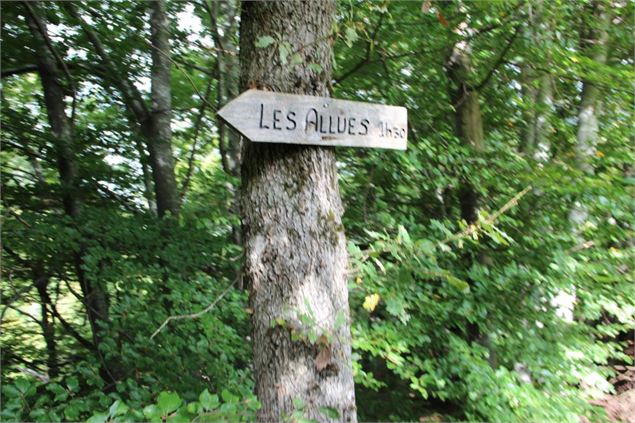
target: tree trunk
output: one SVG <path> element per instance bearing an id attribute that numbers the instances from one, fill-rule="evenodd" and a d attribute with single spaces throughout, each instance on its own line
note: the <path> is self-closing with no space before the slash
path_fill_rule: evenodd
<path id="1" fill-rule="evenodd" d="M 205 5 L 210 18 L 213 39 L 218 51 L 216 56 L 217 90 L 217 110 L 221 109 L 227 102 L 239 94 L 239 76 L 238 47 L 235 42 L 237 31 L 237 27 L 235 23 L 235 17 L 241 5 L 238 1 L 233 0 L 226 2 L 215 1 L 211 4 L 206 1 Z M 218 115 L 216 121 L 219 132 L 219 150 L 224 171 L 235 178 L 240 176 L 242 145 L 242 136 L 237 132 L 229 129 Z M 231 197 L 230 212 L 236 215 L 240 215 L 240 207 L 237 188 L 231 184 L 228 188 Z M 239 226 L 232 226 L 232 241 L 238 245 L 242 245 L 242 234 Z M 228 23 L 222 27 L 219 19 L 221 15 L 226 17 Z M 244 288 L 242 278 L 240 278 L 238 287 L 241 291 Z"/>
<path id="2" fill-rule="evenodd" d="M 254 366 L 257 395 L 263 406 L 258 413 L 258 421 L 279 421 L 295 412 L 306 418 L 322 421 L 330 420 L 329 413 L 337 413 L 339 421 L 356 421 L 346 274 L 347 260 L 344 231 L 341 221 L 342 207 L 338 185 L 334 150 L 330 148 L 245 142 L 242 169 L 242 188 L 241 199 L 245 256 L 244 277 L 250 288 L 250 302 L 252 310 Z M 247 2 L 243 4 L 240 47 L 241 85 L 243 89 L 253 86 L 280 92 L 329 96 L 328 87 L 332 72 L 330 31 L 336 9 L 333 0 L 314 2 Z M 265 48 L 255 48 L 258 38 L 266 35 L 280 36 L 302 55 L 303 64 L 293 66 L 281 62 L 276 45 Z M 322 68 L 321 73 L 308 68 L 308 63 L 318 63 Z"/>
<path id="3" fill-rule="evenodd" d="M 550 138 L 552 134 L 552 130 L 551 117 L 553 113 L 553 79 L 551 75 L 547 73 L 543 73 L 540 77 L 540 86 L 537 98 L 537 108 L 535 124 L 535 142 L 533 150 L 533 158 L 542 163 L 548 161 L 551 156 L 551 145 Z"/>
<path id="4" fill-rule="evenodd" d="M 45 341 L 47 353 L 47 361 L 48 374 L 50 378 L 54 378 L 58 376 L 59 372 L 59 365 L 57 351 L 57 343 L 55 337 L 53 314 L 49 309 L 53 308 L 51 300 L 47 290 L 50 279 L 44 272 L 40 264 L 32 264 L 32 278 L 40 299 L 41 315 L 42 317 L 41 322 L 42 334 Z"/>
<path id="5" fill-rule="evenodd" d="M 577 162 L 580 169 L 586 173 L 592 175 L 594 171 L 591 161 L 595 154 L 598 136 L 598 110 L 600 102 L 599 89 L 593 81 L 584 80 L 578 117 L 578 128 L 575 149 Z M 591 4 L 594 27 L 590 27 L 582 34 L 581 47 L 594 62 L 600 65 L 606 64 L 607 60 L 608 35 L 607 30 L 609 19 L 605 4 L 601 0 Z"/>
<path id="6" fill-rule="evenodd" d="M 468 78 L 471 72 L 470 46 L 467 40 L 461 40 L 454 45 L 446 65 L 446 72 L 451 83 L 450 96 L 455 112 L 455 134 L 460 141 L 477 153 L 483 152 L 485 146 L 482 119 L 479 100 L 479 94 L 477 90 L 470 86 Z M 478 217 L 479 198 L 476 190 L 469 181 L 463 180 L 459 189 L 459 198 L 462 218 L 469 224 L 476 222 Z M 463 21 L 454 32 L 468 39 L 470 34 L 470 27 Z"/>
<path id="7" fill-rule="evenodd" d="M 551 121 L 553 113 L 553 77 L 543 69 L 534 70 L 535 64 L 527 63 L 522 67 L 523 79 L 523 88 L 527 110 L 524 115 L 526 119 L 521 147 L 521 151 L 525 152 L 538 161 L 543 162 L 548 161 L 551 155 L 551 146 L 550 139 L 552 131 Z M 529 5 L 530 9 L 530 15 L 527 33 L 527 40 L 530 45 L 541 50 L 546 53 L 545 61 L 542 67 L 550 68 L 549 37 L 553 31 L 551 20 L 547 17 L 543 0 L 538 0 L 534 3 Z"/>
<path id="8" fill-rule="evenodd" d="M 82 18 L 73 2 L 61 2 L 62 7 L 79 23 L 106 71 L 106 80 L 119 91 L 128 111 L 135 119 L 139 130 L 145 139 L 149 155 L 149 159 L 154 185 L 156 206 L 159 216 L 163 216 L 167 211 L 177 215 L 180 201 L 174 173 L 174 161 L 171 149 L 171 132 L 170 119 L 171 115 L 170 54 L 168 23 L 163 0 L 150 2 L 151 11 L 152 65 L 151 73 L 152 89 L 152 106 L 150 112 L 141 94 L 127 76 L 114 64 L 97 34 Z M 144 167 L 145 152 L 138 148 L 141 163 Z M 151 184 L 144 173 L 144 183 L 147 188 Z M 152 211 L 150 196 L 146 196 L 149 205 Z"/>
<path id="9" fill-rule="evenodd" d="M 239 66 L 237 54 L 238 49 L 234 40 L 236 29 L 234 21 L 238 4 L 232 0 L 225 3 L 215 1 L 211 5 L 205 2 L 211 23 L 214 42 L 219 51 L 216 56 L 217 90 L 217 109 L 221 108 L 230 100 L 239 94 Z M 240 167 L 242 147 L 241 142 L 241 136 L 235 131 L 227 131 L 223 121 L 217 116 L 217 123 L 219 130 L 219 148 L 224 170 L 229 174 L 236 177 L 240 176 Z M 225 28 L 222 28 L 219 19 L 222 6 L 226 9 L 221 13 L 230 20 Z"/>
<path id="10" fill-rule="evenodd" d="M 592 161 L 595 154 L 598 137 L 598 109 L 600 102 L 599 89 L 592 81 L 584 80 L 578 117 L 578 127 L 575 147 L 577 167 L 587 175 L 592 176 L 595 172 Z M 607 60 L 608 35 L 607 30 L 609 19 L 608 14 L 602 1 L 597 1 L 588 5 L 592 10 L 593 26 L 584 31 L 582 35 L 581 46 L 582 50 L 586 50 L 588 56 L 598 64 L 603 65 Z M 589 210 L 587 204 L 578 199 L 574 204 L 568 215 L 572 233 L 580 245 L 584 242 L 582 230 L 589 217 Z M 571 284 L 570 292 L 561 290 L 552 302 L 557 308 L 560 315 L 566 320 L 570 321 L 574 320 L 573 312 L 576 300 L 576 286 Z"/>
<path id="11" fill-rule="evenodd" d="M 466 20 L 459 24 L 454 32 L 464 38 L 454 44 L 446 64 L 446 71 L 450 84 L 450 98 L 455 111 L 455 123 L 454 128 L 455 134 L 462 144 L 478 155 L 485 151 L 485 141 L 478 90 L 470 84 L 470 76 L 473 71 L 471 63 L 471 47 L 468 40 L 473 37 L 473 31 Z M 463 179 L 459 187 L 459 201 L 461 213 L 461 218 L 469 224 L 475 224 L 478 220 L 478 213 L 480 206 L 480 195 L 472 183 L 468 179 Z M 489 350 L 489 362 L 491 367 L 496 368 L 498 359 L 496 351 L 492 346 L 489 334 L 482 333 L 478 324 L 469 323 L 467 327 L 469 340 L 479 343 Z M 486 251 L 482 251 L 477 259 L 480 264 L 487 266 L 492 262 Z"/>
<path id="12" fill-rule="evenodd" d="M 577 167 L 588 175 L 594 175 L 594 169 L 591 161 L 595 155 L 598 136 L 598 109 L 600 102 L 599 89 L 592 81 L 584 80 L 578 117 L 578 127 L 575 148 Z M 607 28 L 609 19 L 608 14 L 602 2 L 595 2 L 590 5 L 596 27 L 587 29 L 582 35 L 581 46 L 592 60 L 599 64 L 605 64 L 607 60 L 607 49 L 608 37 Z M 588 217 L 588 207 L 578 200 L 569 214 L 569 218 L 574 232 L 577 236 Z"/>
<path id="13" fill-rule="evenodd" d="M 522 97 L 524 105 L 523 114 L 523 124 L 520 145 L 520 152 L 531 154 L 534 149 L 535 144 L 536 114 L 536 107 L 538 91 L 534 85 L 535 73 L 530 63 L 524 62 L 521 66 L 521 85 Z M 533 42 L 533 31 L 529 28 L 527 36 L 529 42 Z M 531 18 L 530 23 L 531 26 Z"/>
<path id="14" fill-rule="evenodd" d="M 139 160 L 141 165 L 144 188 L 144 197 L 146 200 L 148 208 L 151 214 L 157 216 L 157 206 L 154 194 L 154 185 L 152 173 L 149 167 L 149 159 L 142 142 L 139 138 L 141 134 L 135 134 L 135 146 L 139 156 Z"/>
<path id="15" fill-rule="evenodd" d="M 151 92 L 152 101 L 151 114 L 151 132 L 148 144 L 155 186 L 158 215 L 163 216 L 169 211 L 173 216 L 178 214 L 180 201 L 174 171 L 174 159 L 172 155 L 171 140 L 171 65 L 168 21 L 164 0 L 150 1 L 151 13 L 151 41 L 152 45 Z"/>
<path id="16" fill-rule="evenodd" d="M 72 129 L 72 124 L 65 111 L 64 90 L 60 82 L 60 71 L 43 21 L 41 21 L 35 11 L 35 5 L 27 5 L 26 20 L 35 42 L 36 60 L 43 89 L 48 118 L 54 138 L 58 168 L 62 189 L 62 196 L 65 213 L 75 221 L 80 216 L 80 201 L 78 197 L 78 170 L 75 162 Z M 79 252 L 72 253 L 77 278 L 80 284 L 90 325 L 92 331 L 94 344 L 98 347 L 102 339 L 102 326 L 109 321 L 108 312 L 109 303 L 106 291 L 98 283 L 89 280 L 83 269 L 85 247 L 80 244 Z M 108 382 L 113 382 L 117 378 L 102 358 L 102 375 Z"/>

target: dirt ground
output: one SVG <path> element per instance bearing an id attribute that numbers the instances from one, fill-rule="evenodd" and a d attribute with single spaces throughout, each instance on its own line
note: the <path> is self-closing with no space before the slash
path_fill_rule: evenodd
<path id="1" fill-rule="evenodd" d="M 615 395 L 608 395 L 601 399 L 591 403 L 604 407 L 609 418 L 613 421 L 618 422 L 635 423 L 635 366 L 617 365 L 613 368 L 619 373 L 610 381 L 616 389 Z M 635 358 L 635 349 L 633 343 L 630 344 L 625 352 Z"/>

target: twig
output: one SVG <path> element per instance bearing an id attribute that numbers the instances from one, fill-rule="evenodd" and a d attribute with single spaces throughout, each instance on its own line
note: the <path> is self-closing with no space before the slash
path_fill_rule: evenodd
<path id="1" fill-rule="evenodd" d="M 36 72 L 38 69 L 37 65 L 32 64 L 28 64 L 21 67 L 7 69 L 3 69 L 1 72 L 1 78 L 10 77 L 8 76 L 18 75 L 26 73 Z"/>
<path id="2" fill-rule="evenodd" d="M 475 90 L 479 90 L 487 84 L 495 72 L 498 68 L 504 61 L 505 57 L 511 48 L 516 38 L 520 32 L 521 24 L 518 24 L 516 27 L 514 32 L 501 52 L 498 58 L 482 81 L 473 88 Z"/>
<path id="3" fill-rule="evenodd" d="M 31 225 L 24 220 L 23 221 L 22 217 L 13 210 L 10 208 L 6 208 L 6 209 L 9 213 L 10 214 L 14 216 L 17 220 L 28 228 L 31 228 Z M 20 257 L 17 255 L 16 253 L 16 257 Z"/>
<path id="4" fill-rule="evenodd" d="M 471 235 L 481 228 L 483 224 L 488 225 L 492 224 L 504 213 L 511 208 L 514 207 L 523 196 L 532 189 L 531 184 L 518 193 L 487 219 L 482 222 L 478 222 L 469 226 L 464 230 L 448 237 L 444 240 L 437 243 L 436 247 L 447 244 L 447 243 L 461 239 Z M 362 251 L 361 262 L 365 262 L 370 256 L 369 249 L 367 249 Z M 352 268 L 347 271 L 347 277 L 353 276 L 359 273 L 359 268 Z"/>
<path id="5" fill-rule="evenodd" d="M 200 318 L 199 317 L 213 309 L 216 305 L 234 286 L 238 281 L 240 277 L 234 280 L 214 301 L 202 310 L 198 312 L 190 314 L 178 315 L 168 317 L 150 337 L 150 341 L 172 320 L 192 319 Z"/>
<path id="6" fill-rule="evenodd" d="M 372 51 L 374 47 L 375 40 L 382 25 L 385 14 L 381 14 L 375 27 L 370 37 L 366 42 L 366 51 L 363 59 L 350 69 L 343 74 L 333 79 L 335 80 L 334 85 L 340 83 L 347 78 L 363 67 L 371 62 L 370 59 Z"/>
<path id="7" fill-rule="evenodd" d="M 23 311 L 19 308 L 10 304 L 6 304 L 2 314 L 4 315 L 6 309 L 11 309 L 15 311 L 19 314 L 23 315 L 29 318 L 35 322 L 38 326 L 42 326 L 42 322 L 37 318 L 31 314 L 27 312 Z"/>
<path id="8" fill-rule="evenodd" d="M 595 241 L 590 240 L 592 241 L 587 241 L 577 245 L 567 250 L 567 253 L 572 253 L 584 250 L 589 249 L 595 246 Z"/>
<path id="9" fill-rule="evenodd" d="M 438 245 L 441 245 L 464 238 L 471 235 L 481 228 L 483 223 L 489 225 L 493 223 L 505 212 L 516 205 L 520 199 L 532 189 L 531 184 L 513 197 L 504 205 L 483 222 L 479 222 L 470 225 L 464 230 L 441 241 Z"/>
<path id="10" fill-rule="evenodd" d="M 32 369 L 27 368 L 23 367 L 17 367 L 17 370 L 25 374 L 26 375 L 33 377 L 39 380 L 44 383 L 49 383 L 50 379 L 48 375 L 43 373 L 40 373 Z"/>

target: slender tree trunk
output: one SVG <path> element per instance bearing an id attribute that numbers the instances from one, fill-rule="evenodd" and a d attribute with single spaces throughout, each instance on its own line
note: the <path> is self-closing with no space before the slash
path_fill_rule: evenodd
<path id="1" fill-rule="evenodd" d="M 600 90 L 594 82 L 589 80 L 584 80 L 578 117 L 578 126 L 575 149 L 577 162 L 580 169 L 586 173 L 592 175 L 594 171 L 591 161 L 595 154 L 598 137 L 598 110 L 600 103 Z M 596 1 L 591 4 L 594 27 L 589 28 L 582 34 L 581 47 L 594 62 L 600 65 L 606 64 L 607 58 L 608 37 L 607 28 L 609 19 L 605 4 L 601 1 Z"/>
<path id="2" fill-rule="evenodd" d="M 578 127 L 575 147 L 577 167 L 587 175 L 592 176 L 595 170 L 591 161 L 595 155 L 598 136 L 598 110 L 600 103 L 600 90 L 592 81 L 584 80 L 578 117 Z M 608 34 L 607 30 L 609 19 L 605 4 L 601 1 L 595 1 L 588 6 L 592 9 L 593 24 L 582 33 L 581 47 L 593 61 L 599 64 L 605 64 L 607 60 Z M 588 205 L 578 199 L 569 213 L 569 217 L 572 233 L 580 244 L 584 242 L 582 229 L 589 217 Z M 558 313 L 566 320 L 573 321 L 574 317 L 573 312 L 576 300 L 576 286 L 571 284 L 570 292 L 560 291 L 552 302 L 558 309 Z"/>
<path id="3" fill-rule="evenodd" d="M 485 149 L 485 141 L 478 90 L 471 86 L 469 78 L 473 71 L 471 63 L 471 46 L 467 40 L 474 34 L 466 20 L 455 29 L 455 33 L 464 38 L 452 46 L 451 53 L 446 63 L 446 71 L 450 84 L 450 96 L 455 112 L 455 134 L 462 144 L 479 156 Z M 459 199 L 461 216 L 469 225 L 478 222 L 478 213 L 481 201 L 479 193 L 470 181 L 462 180 L 459 189 Z M 494 369 L 497 365 L 497 355 L 488 334 L 483 334 L 477 324 L 468 324 L 468 338 L 479 343 L 489 350 L 489 363 Z M 481 252 L 477 259 L 479 263 L 486 266 L 491 263 L 491 259 L 486 252 Z"/>
<path id="4" fill-rule="evenodd" d="M 591 80 L 584 80 L 578 117 L 578 127 L 575 148 L 577 167 L 588 175 L 594 175 L 592 160 L 595 155 L 598 136 L 598 110 L 600 102 L 600 90 Z M 607 60 L 607 52 L 608 36 L 607 29 L 609 17 L 604 4 L 599 1 L 591 4 L 593 18 L 595 27 L 589 28 L 582 34 L 581 46 L 592 60 L 599 64 L 605 64 Z M 588 218 L 588 207 L 578 200 L 568 216 L 572 225 L 574 233 L 578 234 L 582 226 Z"/>
<path id="5" fill-rule="evenodd" d="M 215 2 L 211 5 L 206 3 L 212 26 L 212 33 L 214 41 L 219 51 L 216 58 L 216 71 L 218 76 L 217 97 L 217 106 L 219 110 L 226 102 L 237 96 L 239 92 L 239 66 L 237 54 L 238 49 L 233 39 L 235 28 L 232 22 L 228 22 L 227 28 L 221 28 L 219 20 L 220 8 L 225 6 L 224 15 L 231 19 L 235 15 L 238 5 L 233 0 L 225 3 Z M 221 119 L 217 117 L 217 124 L 219 128 L 219 148 L 224 169 L 229 175 L 240 176 L 240 165 L 242 148 L 240 135 L 235 131 L 227 131 Z"/>
<path id="6" fill-rule="evenodd" d="M 150 138 L 148 144 L 155 186 L 158 215 L 163 216 L 169 211 L 173 216 L 178 214 L 180 202 L 174 171 L 174 161 L 171 145 L 171 65 L 168 21 L 164 0 L 150 1 L 151 13 L 151 41 L 152 45 L 151 92 L 152 101 Z"/>
<path id="7" fill-rule="evenodd" d="M 551 156 L 551 144 L 550 140 L 552 133 L 552 129 L 551 118 L 553 114 L 553 79 L 551 75 L 547 73 L 543 73 L 540 77 L 540 87 L 537 98 L 537 108 L 535 124 L 535 147 L 533 150 L 534 159 L 543 162 L 548 161 Z"/>
<path id="8" fill-rule="evenodd" d="M 139 160 L 141 165 L 144 188 L 144 197 L 146 200 L 148 208 L 153 215 L 157 215 L 157 206 L 154 195 L 154 186 L 152 173 L 149 167 L 149 160 L 143 144 L 140 139 L 136 139 L 134 144 L 139 155 Z"/>
<path id="9" fill-rule="evenodd" d="M 550 140 L 552 133 L 551 121 L 553 113 L 553 77 L 544 70 L 534 70 L 535 64 L 531 63 L 526 63 L 523 68 L 523 91 L 527 108 L 525 126 L 521 147 L 522 151 L 534 157 L 537 161 L 544 162 L 548 161 L 551 155 L 551 145 Z M 549 68 L 551 60 L 549 55 L 550 43 L 550 35 L 553 31 L 551 20 L 547 17 L 543 0 L 539 0 L 529 4 L 530 10 L 530 15 L 527 32 L 527 41 L 531 47 L 540 49 L 546 56 L 543 68 Z"/>
<path id="10" fill-rule="evenodd" d="M 523 121 L 524 125 L 522 129 L 520 148 L 521 152 L 531 154 L 536 143 L 535 137 L 536 123 L 536 107 L 538 91 L 534 85 L 535 77 L 535 73 L 530 63 L 524 62 L 521 67 L 521 87 L 524 106 L 523 115 Z M 529 28 L 527 36 L 528 42 L 533 42 L 532 30 Z"/>
<path id="11" fill-rule="evenodd" d="M 205 3 L 211 21 L 212 33 L 215 44 L 219 50 L 216 56 L 217 90 L 217 109 L 221 108 L 230 100 L 239 95 L 239 77 L 238 48 L 234 40 L 237 30 L 234 19 L 239 8 L 240 2 L 234 1 Z M 240 177 L 242 146 L 242 138 L 237 131 L 228 130 L 221 118 L 217 116 L 216 122 L 219 129 L 219 150 L 221 157 L 221 162 L 226 173 L 235 177 Z M 236 187 L 230 184 L 229 189 L 231 197 L 230 212 L 239 216 L 240 212 L 239 196 Z M 242 245 L 242 236 L 240 226 L 232 227 L 232 238 L 235 244 Z M 219 20 L 221 13 L 228 18 L 227 24 L 222 28 Z M 241 277 L 238 289 L 243 289 L 243 282 Z"/>
<path id="12" fill-rule="evenodd" d="M 446 66 L 446 72 L 451 83 L 450 96 L 455 112 L 455 134 L 462 144 L 466 145 L 477 154 L 483 152 L 485 145 L 481 111 L 478 91 L 470 86 L 468 78 L 471 72 L 470 46 L 467 41 L 461 40 L 454 45 Z M 469 224 L 476 222 L 479 205 L 479 197 L 477 192 L 470 182 L 465 180 L 461 184 L 459 191 L 459 198 L 462 218 Z M 466 22 L 462 22 L 455 32 L 467 39 L 470 34 L 470 29 Z"/>
<path id="13" fill-rule="evenodd" d="M 45 24 L 35 12 L 35 5 L 26 5 L 29 11 L 26 15 L 27 23 L 35 41 L 36 59 L 44 93 L 44 99 L 50 124 L 54 138 L 58 168 L 62 189 L 62 196 L 65 213 L 75 221 L 80 217 L 80 201 L 78 195 L 78 169 L 75 161 L 72 130 L 72 124 L 65 111 L 66 105 L 64 101 L 65 93 L 60 81 L 60 73 L 55 56 L 51 50 Z M 109 322 L 108 308 L 109 304 L 106 291 L 97 282 L 89 280 L 83 269 L 85 247 L 80 244 L 79 252 L 73 253 L 73 257 L 77 278 L 80 284 L 86 308 L 88 318 L 92 331 L 94 345 L 99 346 L 102 340 L 102 326 Z M 110 369 L 106 362 L 102 358 L 102 376 L 109 382 L 116 380 L 115 371 Z"/>
<path id="14" fill-rule="evenodd" d="M 346 276 L 347 258 L 344 233 L 341 221 L 342 207 L 338 185 L 334 150 L 329 148 L 245 142 L 242 168 L 242 210 L 245 258 L 244 275 L 250 289 L 250 302 L 252 309 L 254 367 L 257 395 L 263 406 L 258 413 L 259 421 L 279 421 L 297 411 L 307 418 L 322 421 L 329 420 L 328 411 L 337 412 L 339 421 L 356 421 L 356 414 L 351 359 L 351 347 Z M 243 89 L 254 86 L 281 92 L 327 96 L 332 69 L 329 36 L 336 8 L 333 0 L 314 2 L 243 2 L 240 45 L 241 85 Z M 258 37 L 277 34 L 301 52 L 304 64 L 293 66 L 280 62 L 277 47 L 255 48 Z M 311 332 L 325 336 L 313 342 L 305 335 Z M 308 68 L 307 63 L 318 63 L 322 68 L 321 73 Z M 299 320 L 302 314 L 314 316 L 303 322 Z M 336 326 L 336 319 L 344 323 Z"/>
<path id="15" fill-rule="evenodd" d="M 54 378 L 58 376 L 59 372 L 59 367 L 57 351 L 57 343 L 55 338 L 54 319 L 52 311 L 52 302 L 47 290 L 50 279 L 44 272 L 41 265 L 37 264 L 32 265 L 32 278 L 40 300 L 41 313 L 42 317 L 41 322 L 42 333 L 45 341 L 47 353 L 47 361 L 48 374 L 50 378 Z"/>

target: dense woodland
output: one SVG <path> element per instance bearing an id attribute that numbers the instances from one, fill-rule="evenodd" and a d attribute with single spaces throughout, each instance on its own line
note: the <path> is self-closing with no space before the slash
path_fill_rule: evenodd
<path id="1" fill-rule="evenodd" d="M 1 314 L 2 421 L 252 421 L 419 421 L 574 422 L 629 418 L 606 401 L 635 405 L 635 275 L 634 2 L 621 0 L 361 1 L 244 4 L 203 0 L 182 0 L 78 2 L 1 2 L 2 256 Z M 221 122 L 216 111 L 247 88 L 255 88 L 407 107 L 409 115 L 408 150 L 255 145 Z M 296 376 L 279 380 L 266 354 L 272 352 L 284 362 L 286 355 L 315 361 L 309 394 Z M 328 203 L 329 210 L 304 213 L 294 248 L 280 240 L 292 223 L 288 210 L 316 199 Z M 296 308 L 297 323 L 281 303 L 284 319 L 269 309 L 274 291 Z M 302 258 L 307 251 L 324 266 L 316 274 Z M 331 296 L 326 321 L 322 320 L 325 289 Z M 274 240 L 258 235 L 269 227 Z"/>

